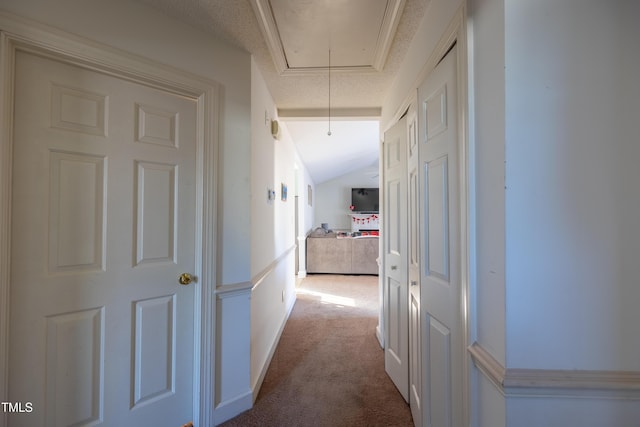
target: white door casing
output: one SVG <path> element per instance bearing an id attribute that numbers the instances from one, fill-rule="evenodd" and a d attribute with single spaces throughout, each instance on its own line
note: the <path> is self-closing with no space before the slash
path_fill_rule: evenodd
<path id="1" fill-rule="evenodd" d="M 422 391 L 423 387 L 422 366 L 422 338 L 420 302 L 420 233 L 419 222 L 420 214 L 419 207 L 418 138 L 417 119 L 414 102 L 410 107 L 407 117 L 407 133 L 408 137 L 407 158 L 407 167 L 408 203 L 407 207 L 408 231 L 408 244 L 409 318 L 409 403 L 414 423 L 418 426 L 422 425 Z"/>
<path id="2" fill-rule="evenodd" d="M 383 147 L 384 151 L 384 212 L 383 217 L 384 291 L 385 331 L 385 369 L 405 400 L 409 400 L 408 309 L 407 254 L 407 219 L 405 214 L 407 207 L 406 146 L 407 142 L 406 117 L 385 132 Z"/>
<path id="3" fill-rule="evenodd" d="M 457 48 L 454 47 L 418 88 L 419 134 L 419 198 L 420 202 L 421 316 L 423 363 L 423 378 L 428 379 L 423 388 L 423 424 L 438 427 L 462 426 L 464 418 L 464 343 L 465 337 L 463 317 L 460 234 L 460 188 L 457 92 Z"/>
<path id="4" fill-rule="evenodd" d="M 80 421 L 124 424 L 182 423 L 208 419 L 213 408 L 203 407 L 193 396 L 212 396 L 212 383 L 197 374 L 210 363 L 211 349 L 202 348 L 201 333 L 214 330 L 210 284 L 214 276 L 214 234 L 203 237 L 203 228 L 214 230 L 215 201 L 203 194 L 215 188 L 215 172 L 203 173 L 215 165 L 215 123 L 217 88 L 210 82 L 201 81 L 125 55 L 84 46 L 81 41 L 29 29 L 31 40 L 2 33 L 3 93 L 2 176 L 2 203 L 12 210 L 1 213 L 0 224 L 5 231 L 0 248 L 1 265 L 10 265 L 0 278 L 0 292 L 6 296 L 11 289 L 11 323 L 7 298 L 1 301 L 0 351 L 8 364 L 0 366 L 2 401 L 32 401 L 34 410 L 29 416 L 11 415 L 11 425 L 65 425 Z M 178 285 L 178 274 L 191 273 L 198 281 L 187 286 Z M 15 112 L 11 101 L 15 75 Z M 5 161 L 13 150 L 14 163 Z"/>

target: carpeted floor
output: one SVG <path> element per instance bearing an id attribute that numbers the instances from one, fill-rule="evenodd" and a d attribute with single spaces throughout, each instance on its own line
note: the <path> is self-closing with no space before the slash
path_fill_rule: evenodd
<path id="1" fill-rule="evenodd" d="M 265 426 L 413 426 L 410 409 L 384 371 L 384 354 L 375 336 L 378 312 L 378 276 L 351 276 L 313 275 L 303 279 L 298 288 L 297 301 L 286 325 L 253 409 L 221 425 L 226 427 Z"/>

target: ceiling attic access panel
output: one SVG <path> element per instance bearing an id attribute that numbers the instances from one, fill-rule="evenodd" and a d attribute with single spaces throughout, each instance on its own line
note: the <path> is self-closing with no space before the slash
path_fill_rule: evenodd
<path id="1" fill-rule="evenodd" d="M 279 74 L 314 74 L 325 71 L 328 67 L 328 52 L 331 47 L 331 68 L 341 71 L 374 72 L 383 70 L 406 0 L 351 0 L 347 1 L 281 0 L 251 0 L 255 13 Z M 331 40 L 336 40 L 335 44 L 331 45 Z"/>

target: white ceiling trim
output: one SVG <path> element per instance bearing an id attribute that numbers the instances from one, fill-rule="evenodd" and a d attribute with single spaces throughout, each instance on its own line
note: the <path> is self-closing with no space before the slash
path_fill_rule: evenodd
<path id="1" fill-rule="evenodd" d="M 284 48 L 277 25 L 269 0 L 251 0 L 251 4 L 272 57 L 277 72 L 281 75 L 313 75 L 327 72 L 328 67 L 290 67 L 287 61 Z M 332 66 L 331 70 L 348 73 L 379 72 L 384 68 L 404 7 L 406 0 L 388 0 L 378 38 L 375 51 L 373 63 L 365 66 Z"/>
<path id="2" fill-rule="evenodd" d="M 251 3 L 262 32 L 278 73 L 282 74 L 283 70 L 287 69 L 287 65 L 284 52 L 284 48 L 282 44 L 273 13 L 268 0 L 252 0 Z"/>
<path id="3" fill-rule="evenodd" d="M 331 120 L 379 120 L 382 115 L 382 109 L 379 107 L 370 107 L 368 108 L 345 108 L 331 109 Z M 278 109 L 278 118 L 282 120 L 327 120 L 329 115 L 328 108 L 312 109 L 300 109 Z"/>
<path id="4" fill-rule="evenodd" d="M 373 66 L 376 70 L 381 71 L 385 64 L 389 52 L 404 8 L 405 0 L 393 0 L 388 3 L 383 20 L 380 37 L 378 41 L 378 45 L 376 51 L 376 55 Z"/>

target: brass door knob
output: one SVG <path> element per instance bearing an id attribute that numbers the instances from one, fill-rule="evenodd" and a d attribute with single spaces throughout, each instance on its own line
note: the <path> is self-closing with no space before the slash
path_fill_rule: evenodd
<path id="1" fill-rule="evenodd" d="M 178 280 L 181 285 L 186 285 L 190 284 L 193 280 L 193 277 L 188 273 L 183 273 L 179 276 L 179 280 Z"/>

